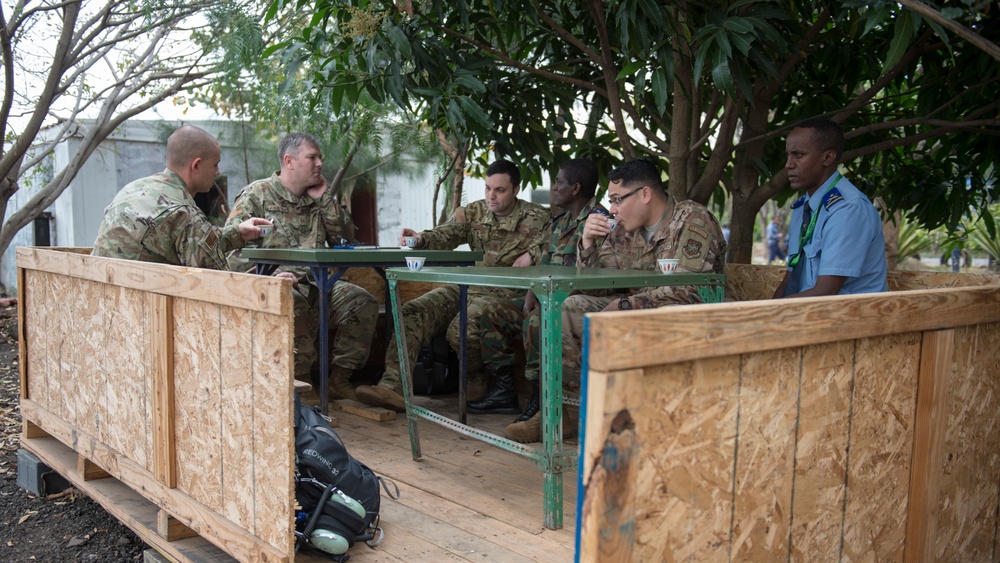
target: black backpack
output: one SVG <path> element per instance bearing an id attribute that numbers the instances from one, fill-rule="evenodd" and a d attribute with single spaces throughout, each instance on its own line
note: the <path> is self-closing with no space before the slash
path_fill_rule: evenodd
<path id="1" fill-rule="evenodd" d="M 416 363 L 411 367 L 414 393 L 418 395 L 435 395 L 455 393 L 460 389 L 458 380 L 459 366 L 457 354 L 452 350 L 443 332 L 434 336 L 430 342 L 419 349 Z"/>
<path id="2" fill-rule="evenodd" d="M 392 498 L 399 498 L 399 491 L 395 484 L 376 475 L 372 470 L 349 454 L 340 438 L 317 408 L 304 405 L 296 394 L 295 403 L 296 497 L 301 510 L 296 516 L 297 551 L 303 544 L 330 555 L 337 561 L 347 561 L 346 551 L 357 541 L 365 541 L 370 547 L 375 547 L 382 542 L 382 531 L 379 526 L 380 486 Z M 389 490 L 387 482 L 395 488 L 395 494 Z"/>

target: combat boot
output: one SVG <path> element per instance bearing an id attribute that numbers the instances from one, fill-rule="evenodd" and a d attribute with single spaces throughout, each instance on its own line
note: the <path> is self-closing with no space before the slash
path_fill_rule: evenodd
<path id="1" fill-rule="evenodd" d="M 489 368 L 493 375 L 493 385 L 481 401 L 468 403 L 468 412 L 475 414 L 517 414 L 519 410 L 516 391 L 514 385 L 514 370 L 512 365 L 495 369 Z"/>
<path id="2" fill-rule="evenodd" d="M 349 368 L 334 365 L 330 371 L 329 378 L 329 398 L 332 400 L 347 399 L 355 401 L 357 400 L 354 387 L 350 384 L 350 379 L 353 374 L 353 370 Z"/>
<path id="3" fill-rule="evenodd" d="M 398 412 L 405 412 L 405 401 L 403 395 L 402 388 L 399 387 L 391 388 L 380 385 L 371 386 L 367 385 L 361 385 L 356 390 L 357 401 L 373 406 L 386 408 Z"/>
<path id="4" fill-rule="evenodd" d="M 514 422 L 524 422 L 532 418 L 539 412 L 540 404 L 540 399 L 539 386 L 537 382 L 532 382 L 532 393 L 527 402 L 524 411 Z"/>
<path id="5" fill-rule="evenodd" d="M 541 412 L 537 412 L 534 416 L 525 421 L 512 423 L 505 428 L 506 437 L 512 440 L 522 443 L 541 442 Z M 564 405 L 563 410 L 563 439 L 567 439 L 576 435 L 578 419 L 576 412 L 568 409 Z"/>

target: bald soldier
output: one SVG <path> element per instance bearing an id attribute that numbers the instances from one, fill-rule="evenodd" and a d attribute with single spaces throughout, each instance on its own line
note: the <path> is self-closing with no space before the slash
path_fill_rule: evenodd
<path id="1" fill-rule="evenodd" d="M 213 136 L 198 127 L 186 125 L 173 132 L 167 140 L 167 168 L 162 172 L 130 183 L 120 190 L 105 211 L 101 226 L 91 255 L 149 262 L 227 270 L 226 253 L 244 247 L 246 242 L 260 237 L 260 227 L 271 224 L 262 218 L 250 218 L 238 224 L 223 228 L 214 226 L 196 204 L 193 195 L 211 190 L 218 174 L 221 155 L 220 146 Z"/>

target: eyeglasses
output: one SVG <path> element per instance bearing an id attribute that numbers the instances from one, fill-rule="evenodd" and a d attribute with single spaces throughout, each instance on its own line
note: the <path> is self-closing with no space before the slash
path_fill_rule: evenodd
<path id="1" fill-rule="evenodd" d="M 617 198 L 609 198 L 610 205 L 615 206 L 620 206 L 623 201 L 646 187 L 647 186 L 642 186 L 635 189 L 624 195 Z"/>

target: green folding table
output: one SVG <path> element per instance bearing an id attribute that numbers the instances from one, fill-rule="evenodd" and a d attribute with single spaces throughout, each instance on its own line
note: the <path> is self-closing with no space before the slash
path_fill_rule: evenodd
<path id="1" fill-rule="evenodd" d="M 562 324 L 561 311 L 563 302 L 575 290 L 621 289 L 675 285 L 695 285 L 704 302 L 722 302 L 726 276 L 718 274 L 681 274 L 665 275 L 655 271 L 601 269 L 558 266 L 534 266 L 521 268 L 476 266 L 472 267 L 426 267 L 416 272 L 403 268 L 389 268 L 386 273 L 395 324 L 413 460 L 421 458 L 417 420 L 423 418 L 517 454 L 533 459 L 544 474 L 544 525 L 553 530 L 563 526 L 563 471 L 577 466 L 576 452 L 564 450 L 562 439 L 562 363 L 561 346 Z M 542 450 L 466 425 L 465 385 L 465 342 L 467 323 L 467 291 L 469 285 L 533 290 L 541 306 L 541 336 L 542 372 L 541 376 Z M 456 421 L 412 403 L 412 384 L 397 288 L 397 281 L 413 281 L 458 285 L 460 292 L 460 420 Z"/>

